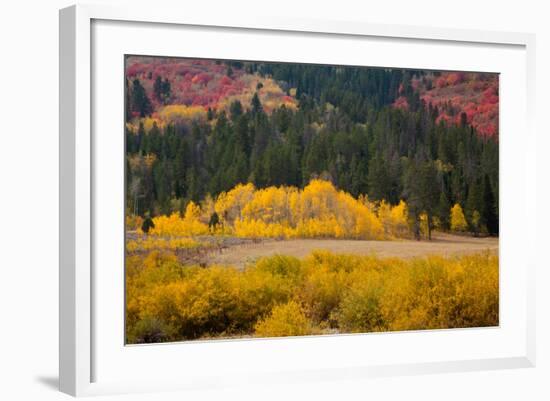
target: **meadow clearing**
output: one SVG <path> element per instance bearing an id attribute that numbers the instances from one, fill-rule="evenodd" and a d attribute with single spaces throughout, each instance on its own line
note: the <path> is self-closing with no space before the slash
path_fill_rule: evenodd
<path id="1" fill-rule="evenodd" d="M 367 256 L 388 257 L 395 257 L 407 259 L 431 255 L 452 256 L 473 254 L 485 251 L 498 255 L 499 241 L 497 237 L 476 237 L 439 232 L 434 233 L 431 241 L 418 241 L 410 239 L 403 239 L 391 241 L 379 240 L 317 239 L 287 239 L 259 238 L 251 239 L 232 237 L 203 236 L 194 238 L 186 237 L 156 236 L 149 239 L 145 236 L 140 236 L 134 232 L 129 232 L 127 236 L 131 248 L 129 252 L 145 253 L 155 249 L 160 250 L 170 248 L 178 257 L 181 263 L 188 264 L 196 264 L 204 267 L 212 265 L 229 265 L 241 268 L 263 257 L 278 255 L 284 255 L 303 258 L 317 250 L 325 250 L 337 254 L 351 254 Z M 140 248 L 138 243 L 149 244 Z"/>
<path id="2" fill-rule="evenodd" d="M 303 239 L 285 240 L 264 240 L 260 242 L 250 242 L 228 247 L 212 254 L 208 259 L 208 264 L 223 264 L 237 266 L 242 266 L 259 258 L 281 254 L 303 258 L 316 250 L 327 250 L 336 254 L 351 254 L 367 256 L 410 258 L 432 255 L 451 256 L 472 254 L 487 251 L 498 254 L 498 238 L 494 237 L 477 238 L 469 236 L 462 236 L 435 232 L 431 241 L 400 240 L 394 241 L 360 240 Z"/>

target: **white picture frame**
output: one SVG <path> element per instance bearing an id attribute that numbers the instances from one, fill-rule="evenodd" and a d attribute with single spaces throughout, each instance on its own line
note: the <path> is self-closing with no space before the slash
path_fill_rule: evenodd
<path id="1" fill-rule="evenodd" d="M 346 343 L 357 346 L 366 341 L 384 342 L 385 336 L 393 336 L 391 342 L 400 334 L 386 334 L 374 336 L 334 336 L 307 338 L 203 343 L 200 349 L 188 347 L 184 350 L 193 356 L 199 351 L 213 357 L 218 353 L 226 352 L 230 355 L 253 347 L 253 353 L 264 356 L 282 349 L 292 350 L 295 354 L 306 348 L 309 356 L 325 346 L 329 358 L 326 366 L 293 362 L 297 369 L 284 369 L 289 360 L 278 360 L 273 371 L 258 369 L 238 378 L 220 370 L 211 376 L 192 372 L 184 378 L 173 376 L 163 379 L 151 376 L 148 380 L 137 380 L 112 374 L 103 381 L 100 369 L 108 363 L 118 370 L 117 359 L 107 360 L 104 356 L 107 351 L 94 328 L 104 316 L 95 312 L 94 294 L 103 283 L 101 276 L 94 274 L 94 231 L 97 235 L 95 180 L 98 153 L 105 149 L 94 141 L 94 106 L 93 98 L 94 55 L 104 41 L 93 42 L 94 24 L 107 20 L 108 24 L 125 23 L 140 23 L 132 28 L 137 32 L 146 25 L 159 27 L 159 35 L 166 35 L 161 30 L 191 27 L 202 27 L 223 34 L 227 29 L 250 36 L 256 32 L 324 38 L 360 39 L 365 38 L 383 39 L 387 42 L 405 40 L 447 46 L 477 47 L 489 46 L 514 49 L 521 74 L 514 77 L 522 95 L 516 101 L 525 109 L 517 121 L 502 121 L 524 130 L 523 144 L 516 144 L 511 137 L 503 137 L 502 147 L 516 152 L 522 162 L 518 171 L 508 172 L 506 177 L 524 185 L 524 191 L 509 202 L 509 211 L 515 206 L 521 218 L 502 212 L 510 232 L 531 227 L 527 232 L 535 233 L 536 208 L 532 205 L 527 208 L 527 197 L 534 198 L 536 191 L 534 112 L 534 59 L 535 35 L 520 33 L 492 32 L 391 25 L 377 25 L 360 22 L 309 20 L 269 17 L 240 20 L 226 20 L 186 14 L 180 10 L 129 8 L 115 8 L 102 5 L 79 5 L 60 10 L 60 328 L 60 390 L 74 396 L 174 389 L 196 389 L 252 383 L 323 380 L 393 375 L 530 367 L 535 365 L 535 258 L 528 259 L 519 267 L 520 279 L 504 283 L 520 302 L 517 309 L 518 329 L 491 352 L 473 352 L 465 358 L 421 360 L 411 354 L 407 362 L 395 362 L 382 356 L 376 361 L 339 361 L 340 365 L 330 366 L 331 352 Z M 131 361 L 157 361 L 167 357 L 169 344 L 131 348 Z M 496 330 L 506 332 L 508 325 L 488 332 L 462 330 L 459 335 L 464 343 L 479 341 L 493 342 Z M 535 242 L 528 237 L 516 244 L 512 235 L 502 238 L 501 245 L 510 248 L 510 258 L 523 251 L 528 255 Z M 450 341 L 452 334 L 440 331 L 430 334 L 429 342 Z M 124 39 L 112 36 L 113 47 Z M 404 345 L 410 337 L 403 336 L 398 340 Z M 423 337 L 428 333 L 413 333 L 409 336 Z M 100 365 L 95 360 L 104 351 Z M 124 25 L 115 29 L 130 29 Z"/>

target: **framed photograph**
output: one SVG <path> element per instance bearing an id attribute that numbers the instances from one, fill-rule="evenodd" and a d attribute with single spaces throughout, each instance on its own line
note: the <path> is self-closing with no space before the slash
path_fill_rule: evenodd
<path id="1" fill-rule="evenodd" d="M 536 217 L 535 135 L 531 126 L 534 108 L 534 39 L 533 35 L 277 18 L 223 21 L 174 12 L 77 5 L 60 11 L 60 390 L 75 395 L 206 388 L 272 383 L 535 366 L 533 228 Z"/>

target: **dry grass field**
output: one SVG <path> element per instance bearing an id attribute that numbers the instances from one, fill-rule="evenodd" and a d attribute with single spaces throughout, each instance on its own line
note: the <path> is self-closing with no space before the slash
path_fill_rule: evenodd
<path id="1" fill-rule="evenodd" d="M 253 262 L 261 257 L 281 254 L 301 258 L 305 257 L 315 250 L 327 250 L 337 254 L 372 255 L 380 257 L 398 257 L 406 259 L 430 255 L 451 256 L 472 254 L 487 250 L 498 254 L 499 238 L 491 237 L 479 238 L 468 236 L 462 236 L 435 232 L 432 241 L 418 241 L 410 240 L 388 241 L 345 240 L 331 239 L 302 239 L 280 240 L 264 240 L 260 242 L 241 244 L 225 248 L 222 252 L 211 253 L 208 258 L 208 264 L 232 265 L 242 267 L 247 263 Z"/>

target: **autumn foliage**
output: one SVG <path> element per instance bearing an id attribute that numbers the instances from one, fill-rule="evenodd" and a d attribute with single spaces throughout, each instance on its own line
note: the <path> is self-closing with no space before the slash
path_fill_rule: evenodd
<path id="1" fill-rule="evenodd" d="M 192 241 L 191 237 L 210 235 L 236 236 L 242 238 L 273 238 L 286 239 L 295 238 L 385 240 L 412 237 L 411 222 L 406 202 L 402 200 L 396 205 L 392 205 L 385 201 L 371 202 L 365 195 L 356 198 L 345 192 L 337 189 L 328 181 L 314 179 L 303 190 L 291 186 L 269 187 L 257 190 L 252 183 L 239 184 L 229 191 L 221 193 L 215 200 L 208 196 L 200 205 L 191 201 L 187 205 L 183 216 L 177 212 L 167 215 L 160 215 L 153 218 L 154 228 L 148 233 L 154 236 L 181 238 Z M 457 203 L 449 210 L 450 222 L 450 230 L 454 232 L 467 232 L 475 222 L 473 218 L 467 219 L 461 205 Z M 127 216 L 127 229 L 141 233 L 138 224 L 142 219 L 138 216 Z M 425 238 L 428 232 L 427 215 L 421 212 L 420 219 L 420 232 Z M 218 217 L 220 223 L 215 226 L 209 226 L 209 221 L 214 212 Z M 131 243 L 130 248 L 144 248 L 143 244 Z M 159 249 L 175 248 L 159 242 Z M 147 249 L 155 249 L 151 244 Z"/>
<path id="2" fill-rule="evenodd" d="M 444 121 L 447 125 L 456 124 L 461 124 L 462 112 L 466 117 L 466 123 L 472 125 L 481 136 L 488 137 L 498 137 L 499 95 L 499 85 L 498 76 L 493 74 L 455 72 L 443 72 L 436 74 L 427 74 L 421 77 L 413 77 L 411 84 L 414 89 L 418 91 L 420 98 L 428 106 L 437 107 L 439 114 L 436 122 Z M 401 94 L 394 103 L 394 107 L 407 109 L 409 105 L 405 97 Z"/>
<path id="3" fill-rule="evenodd" d="M 153 219 L 155 226 L 151 233 L 155 235 L 188 236 L 208 234 L 232 234 L 238 237 L 251 238 L 335 238 L 362 239 L 388 239 L 409 236 L 407 206 L 403 200 L 396 207 L 384 202 L 376 204 L 362 196 L 356 199 L 346 192 L 337 190 L 329 181 L 313 180 L 302 190 L 291 186 L 269 187 L 257 190 L 252 184 L 240 184 L 231 190 L 220 194 L 214 202 L 204 202 L 202 208 L 190 201 L 182 218 L 177 212 L 169 216 L 158 216 Z M 207 223 L 210 215 L 215 211 L 221 218 L 221 223 L 215 232 L 210 230 Z"/>
<path id="4" fill-rule="evenodd" d="M 192 202 L 188 203 L 183 219 L 178 213 L 174 213 L 169 216 L 158 216 L 153 219 L 154 227 L 151 231 L 151 234 L 156 235 L 183 236 L 188 236 L 208 234 L 209 230 L 207 225 L 200 220 L 200 210 L 199 206 Z"/>
<path id="5" fill-rule="evenodd" d="M 450 222 L 451 230 L 456 231 L 466 231 L 468 227 L 468 224 L 464 215 L 462 207 L 457 202 L 451 209 L 450 218 Z"/>
<path id="6" fill-rule="evenodd" d="M 127 259 L 127 341 L 131 343 L 154 342 L 218 337 L 253 336 L 261 337 L 351 332 L 363 332 L 494 326 L 498 325 L 498 257 L 489 253 L 449 258 L 434 256 L 409 260 L 348 255 L 338 255 L 325 251 L 319 251 L 302 260 L 285 256 L 275 256 L 261 259 L 242 270 L 228 266 L 195 267 L 181 265 L 171 252 L 153 251 L 145 257 L 134 255 Z"/>
<path id="7" fill-rule="evenodd" d="M 216 111 L 228 111 L 232 102 L 239 101 L 244 105 L 249 105 L 255 93 L 257 93 L 265 111 L 269 113 L 283 105 L 288 108 L 297 109 L 297 100 L 288 94 L 271 78 L 249 73 L 242 68 L 233 67 L 229 69 L 227 65 L 213 60 L 175 58 L 171 59 L 150 57 L 129 56 L 126 61 L 126 77 L 130 80 L 138 79 L 152 105 L 153 112 L 151 116 L 141 117 L 137 114 L 132 116 L 129 126 L 135 131 L 141 121 L 148 131 L 154 121 L 160 128 L 167 124 L 178 124 L 187 123 L 194 120 L 204 120 L 209 108 Z M 155 83 L 158 78 L 172 84 L 169 99 L 159 99 L 155 94 Z"/>

